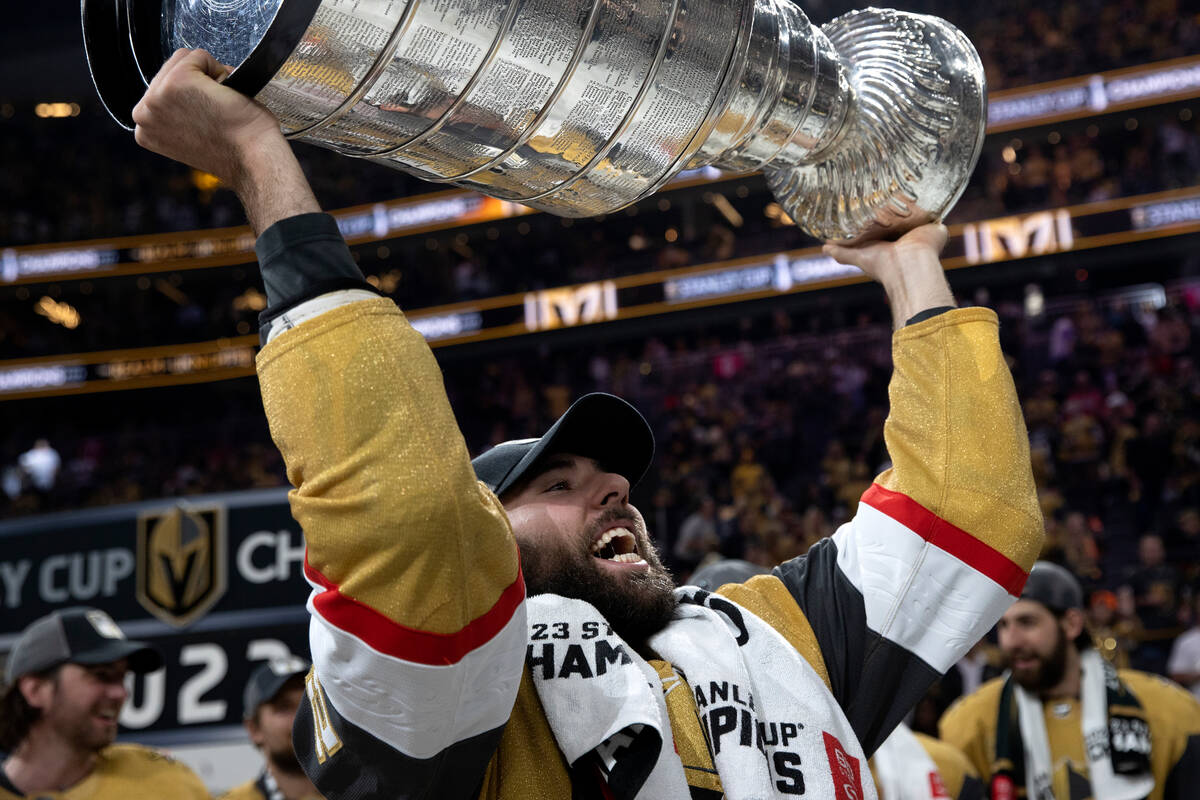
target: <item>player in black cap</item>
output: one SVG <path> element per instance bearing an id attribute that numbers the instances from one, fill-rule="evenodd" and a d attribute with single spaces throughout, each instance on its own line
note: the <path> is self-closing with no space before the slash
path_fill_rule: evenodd
<path id="1" fill-rule="evenodd" d="M 895 242 L 828 248 L 828 256 L 858 266 L 885 286 L 896 327 L 886 440 L 893 464 L 867 491 L 852 523 L 770 573 L 713 593 L 672 584 L 630 494 L 654 452 L 648 425 L 629 405 L 605 394 L 583 397 L 543 437 L 507 442 L 471 463 L 430 347 L 394 304 L 364 280 L 332 218 L 322 213 L 275 117 L 217 80 L 227 72 L 208 52 L 180 50 L 166 62 L 133 113 L 141 146 L 216 175 L 239 194 L 253 228 L 268 301 L 257 368 L 270 428 L 287 464 L 292 512 L 305 531 L 313 668 L 295 725 L 294 744 L 306 772 L 329 797 L 529 798 L 588 797 L 873 797 L 863 763 L 939 673 L 950 667 L 1017 596 L 1044 537 L 1017 395 L 1000 349 L 995 315 L 984 309 L 957 309 L 938 256 L 948 233 L 941 225 L 921 225 Z"/>
<path id="2" fill-rule="evenodd" d="M 7 753 L 0 776 L 0 800 L 53 793 L 57 799 L 124 800 L 134 797 L 208 798 L 208 792 L 199 778 L 186 767 L 153 750 L 130 744 L 115 745 L 120 711 L 127 698 L 126 674 L 151 672 L 163 664 L 158 652 L 145 643 L 127 640 L 115 622 L 99 609 L 79 607 L 56 611 L 31 623 L 21 634 L 8 657 L 0 721 L 0 749 Z"/>
<path id="3" fill-rule="evenodd" d="M 304 692 L 304 679 L 311 665 L 299 657 L 272 659 L 258 666 L 251 674 L 244 691 L 243 700 L 244 724 L 252 742 L 263 754 L 265 761 L 263 770 L 257 778 L 231 789 L 221 800 L 320 800 L 321 795 L 305 775 L 296 757 L 292 742 L 292 730 L 294 718 Z"/>
<path id="4" fill-rule="evenodd" d="M 1009 671 L 951 706 L 940 723 L 941 738 L 962 749 L 989 784 L 993 798 L 1047 797 L 1059 800 L 1126 798 L 1157 800 L 1193 799 L 1200 784 L 1200 702 L 1183 690 L 1157 676 L 1133 670 L 1115 670 L 1092 645 L 1083 610 L 1083 592 L 1075 576 L 1058 564 L 1040 561 L 1035 563 L 1020 599 L 1003 615 L 998 626 L 1000 647 L 1009 663 Z"/>

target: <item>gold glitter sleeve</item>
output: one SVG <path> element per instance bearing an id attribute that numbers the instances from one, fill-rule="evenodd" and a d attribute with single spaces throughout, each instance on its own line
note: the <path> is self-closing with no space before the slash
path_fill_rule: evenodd
<path id="1" fill-rule="evenodd" d="M 315 600 L 317 611 L 344 629 L 407 647 L 443 648 L 454 658 L 455 636 L 467 647 L 508 620 L 523 597 L 516 544 L 503 509 L 492 493 L 476 481 L 467 450 L 446 397 L 439 368 L 427 345 L 390 300 L 379 298 L 343 305 L 278 336 L 261 351 L 257 365 L 264 405 L 274 439 L 286 462 L 292 512 L 304 530 L 307 545 L 306 576 L 326 592 Z"/>
<path id="2" fill-rule="evenodd" d="M 988 308 L 955 309 L 895 332 L 893 340 L 894 373 L 889 389 L 891 408 L 884 431 L 893 467 L 876 478 L 876 484 L 909 497 L 937 516 L 1007 557 L 1027 573 L 1039 552 L 1045 531 L 1032 475 L 1028 437 L 1013 381 L 999 344 L 997 316 Z"/>

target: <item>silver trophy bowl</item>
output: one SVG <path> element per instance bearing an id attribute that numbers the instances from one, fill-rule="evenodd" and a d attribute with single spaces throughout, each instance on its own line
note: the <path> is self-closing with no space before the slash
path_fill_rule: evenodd
<path id="1" fill-rule="evenodd" d="M 655 192 L 680 171 L 708 165 L 736 173 L 762 170 L 781 205 L 804 230 L 821 239 L 852 240 L 890 236 L 943 216 L 960 196 L 980 153 L 986 120 L 986 86 L 979 56 L 964 35 L 940 18 L 883 9 L 853 11 L 818 29 L 790 0 L 82 0 L 85 46 L 97 90 L 114 119 L 132 129 L 131 111 L 166 56 L 179 47 L 204 48 L 233 69 L 225 83 L 257 99 L 276 115 L 286 136 L 559 215 L 582 217 L 614 212 Z"/>

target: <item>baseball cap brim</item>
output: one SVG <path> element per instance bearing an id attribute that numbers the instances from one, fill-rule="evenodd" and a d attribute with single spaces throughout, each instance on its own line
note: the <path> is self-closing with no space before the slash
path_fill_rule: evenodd
<path id="1" fill-rule="evenodd" d="M 113 640 L 100 646 L 73 655 L 66 661 L 83 665 L 91 665 L 111 663 L 123 658 L 128 660 L 129 670 L 136 674 L 142 674 L 156 670 L 163 665 L 163 659 L 158 651 L 145 642 L 125 640 Z"/>
<path id="2" fill-rule="evenodd" d="M 607 471 L 622 475 L 632 486 L 637 484 L 647 471 L 654 455 L 654 437 L 648 423 L 633 406 L 616 396 L 604 393 L 593 393 L 580 397 L 540 438 L 511 441 L 500 444 L 473 460 L 472 464 L 478 478 L 496 494 L 501 495 L 518 483 L 543 456 L 556 453 L 569 453 L 594 459 Z"/>

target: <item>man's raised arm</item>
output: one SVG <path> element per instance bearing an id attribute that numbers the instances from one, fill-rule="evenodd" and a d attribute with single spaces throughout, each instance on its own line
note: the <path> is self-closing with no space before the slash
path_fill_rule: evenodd
<path id="1" fill-rule="evenodd" d="M 238 192 L 254 229 L 269 302 L 258 369 L 266 413 L 292 482 L 291 509 L 305 532 L 313 671 L 296 725 L 296 748 L 307 771 L 327 795 L 461 797 L 474 793 L 510 713 L 522 671 L 525 642 L 524 589 L 515 542 L 499 501 L 477 482 L 431 351 L 391 301 L 380 297 L 363 280 L 331 217 L 322 214 L 276 121 L 264 107 L 216 82 L 225 70 L 203 51 L 179 51 L 165 64 L 134 113 L 137 141 L 146 148 L 214 174 Z"/>
<path id="2" fill-rule="evenodd" d="M 855 518 L 801 557 L 780 565 L 775 572 L 800 607 L 817 640 L 830 686 L 869 755 L 937 677 L 983 636 L 1018 595 L 1041 545 L 1043 525 L 1035 494 L 1025 428 L 1012 379 L 999 346 L 997 317 L 987 308 L 957 309 L 937 257 L 947 238 L 944 226 L 929 225 L 913 230 L 895 243 L 877 243 L 857 248 L 826 246 L 828 255 L 859 267 L 885 286 L 897 328 L 893 336 L 894 373 L 889 386 L 890 410 L 884 434 L 892 464 L 863 495 Z"/>

